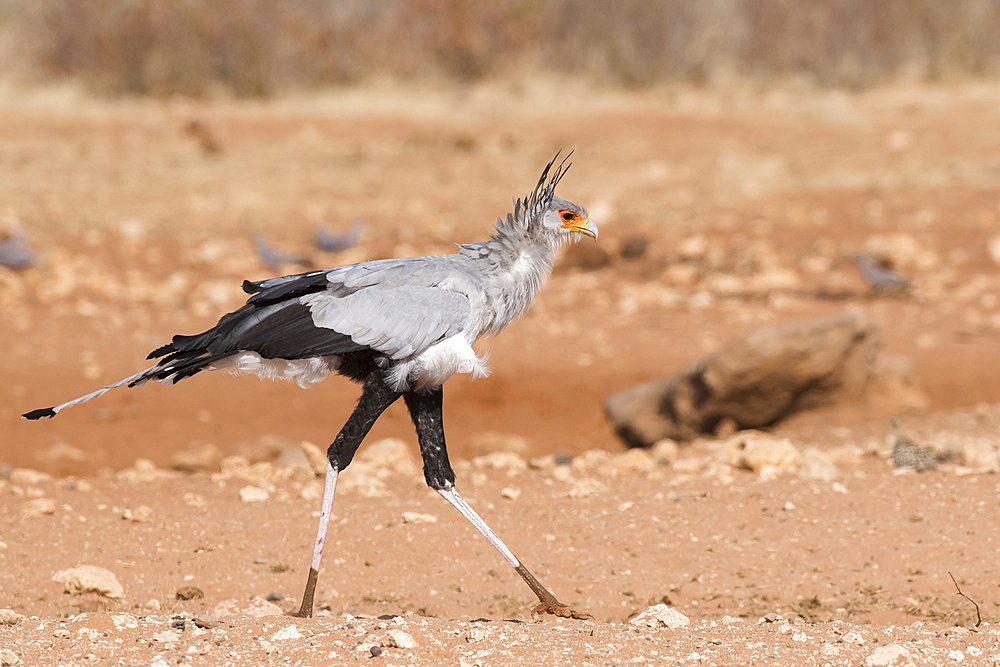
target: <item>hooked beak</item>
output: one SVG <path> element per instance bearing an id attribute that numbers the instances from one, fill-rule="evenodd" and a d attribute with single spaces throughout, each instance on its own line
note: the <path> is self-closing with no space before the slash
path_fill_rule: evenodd
<path id="1" fill-rule="evenodd" d="M 598 228 L 596 224 L 589 219 L 585 219 L 579 223 L 573 224 L 570 228 L 571 230 L 585 235 L 595 240 L 598 238 Z"/>

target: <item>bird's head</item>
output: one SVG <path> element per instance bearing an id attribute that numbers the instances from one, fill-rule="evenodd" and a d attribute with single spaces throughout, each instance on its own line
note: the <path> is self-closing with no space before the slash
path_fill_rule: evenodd
<path id="1" fill-rule="evenodd" d="M 499 219 L 497 229 L 501 233 L 516 230 L 533 236 L 538 235 L 554 240 L 557 244 L 568 241 L 575 241 L 585 235 L 595 240 L 598 236 L 598 229 L 596 224 L 590 220 L 586 209 L 576 204 L 555 196 L 555 188 L 568 170 L 570 153 L 556 166 L 557 155 L 546 165 L 534 190 L 526 197 L 515 200 L 515 208 L 513 214 L 508 214 L 507 220 Z"/>
<path id="2" fill-rule="evenodd" d="M 541 225 L 555 234 L 566 235 L 569 239 L 578 240 L 581 235 L 596 239 L 598 235 L 598 228 L 590 219 L 587 211 L 583 207 L 553 195 L 541 218 Z"/>

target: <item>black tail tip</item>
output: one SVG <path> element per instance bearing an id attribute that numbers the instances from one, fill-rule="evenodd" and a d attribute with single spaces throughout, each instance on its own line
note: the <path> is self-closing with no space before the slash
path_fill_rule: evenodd
<path id="1" fill-rule="evenodd" d="M 37 420 L 43 417 L 47 417 L 49 418 L 54 417 L 57 413 L 50 407 L 48 408 L 43 408 L 34 410 L 23 414 L 23 417 L 30 420 Z"/>

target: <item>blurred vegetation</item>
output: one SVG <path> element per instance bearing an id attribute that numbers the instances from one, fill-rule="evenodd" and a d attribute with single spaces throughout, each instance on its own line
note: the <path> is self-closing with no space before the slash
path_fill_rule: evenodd
<path id="1" fill-rule="evenodd" d="M 344 84 L 378 76 L 459 81 L 519 77 L 531 71 L 574 75 L 632 88 L 667 82 L 720 83 L 737 77 L 759 80 L 793 77 L 826 86 L 863 87 L 894 80 L 929 81 L 995 75 L 1000 69 L 1000 0 L 490 0 L 0 0 L 0 18 L 24 73 L 41 80 L 71 78 L 102 94 L 201 95 L 222 91 L 240 96 L 266 96 L 288 90 Z"/>

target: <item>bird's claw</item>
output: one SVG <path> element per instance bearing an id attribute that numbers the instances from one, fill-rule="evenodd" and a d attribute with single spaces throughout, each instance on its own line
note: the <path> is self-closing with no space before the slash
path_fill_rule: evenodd
<path id="1" fill-rule="evenodd" d="M 538 615 L 549 614 L 564 618 L 569 618 L 579 620 L 592 620 L 593 616 L 584 612 L 580 612 L 566 605 L 554 600 L 550 602 L 541 602 L 532 609 L 532 616 Z"/>

